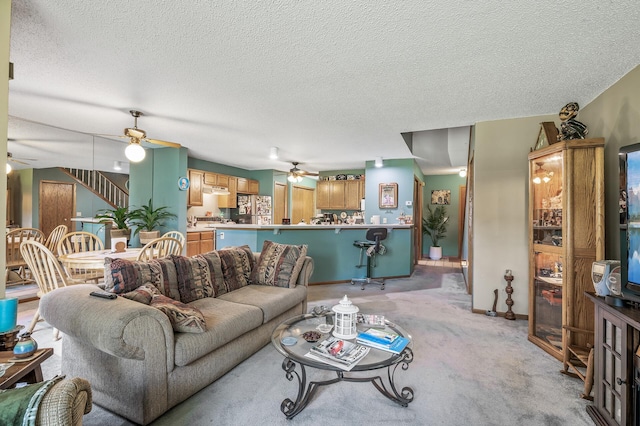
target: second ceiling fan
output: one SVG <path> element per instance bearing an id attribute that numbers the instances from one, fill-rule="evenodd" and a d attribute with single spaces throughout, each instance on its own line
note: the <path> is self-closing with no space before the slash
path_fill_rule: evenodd
<path id="1" fill-rule="evenodd" d="M 287 179 L 288 181 L 293 182 L 301 182 L 304 176 L 318 176 L 318 173 L 315 173 L 309 172 L 302 170 L 297 167 L 300 163 L 298 162 L 292 162 L 293 168 L 291 168 L 288 174 Z"/>

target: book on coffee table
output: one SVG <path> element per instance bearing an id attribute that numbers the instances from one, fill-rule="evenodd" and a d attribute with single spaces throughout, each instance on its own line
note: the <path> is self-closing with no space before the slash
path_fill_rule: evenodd
<path id="1" fill-rule="evenodd" d="M 357 313 L 357 323 L 364 326 L 369 327 L 380 328 L 385 329 L 385 319 L 384 315 Z"/>
<path id="2" fill-rule="evenodd" d="M 397 354 L 402 352 L 409 343 L 409 339 L 388 331 L 372 328 L 358 333 L 356 340 L 357 343 Z"/>
<path id="3" fill-rule="evenodd" d="M 350 371 L 358 362 L 368 354 L 370 348 L 363 345 L 360 345 L 341 339 L 332 336 L 311 347 L 311 349 L 305 356 L 314 360 L 332 365 L 346 371 Z"/>

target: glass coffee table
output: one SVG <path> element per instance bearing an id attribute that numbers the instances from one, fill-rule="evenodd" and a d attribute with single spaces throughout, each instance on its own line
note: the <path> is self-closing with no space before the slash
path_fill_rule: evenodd
<path id="1" fill-rule="evenodd" d="M 285 358 L 282 364 L 282 368 L 285 372 L 285 377 L 290 381 L 297 378 L 298 386 L 298 392 L 294 402 L 289 398 L 284 399 L 281 405 L 281 410 L 288 420 L 293 418 L 306 407 L 319 387 L 328 385 L 342 381 L 359 382 L 371 382 L 378 391 L 391 400 L 403 407 L 407 407 L 414 397 L 413 389 L 409 387 L 403 387 L 399 392 L 395 383 L 395 373 L 398 367 L 406 371 L 413 358 L 411 336 L 399 326 L 387 320 L 385 322 L 387 331 L 398 334 L 409 339 L 409 343 L 400 355 L 374 348 L 348 372 L 329 364 L 314 360 L 305 356 L 315 343 L 306 342 L 302 334 L 309 331 L 319 332 L 317 327 L 322 324 L 333 324 L 333 312 L 317 314 L 310 313 L 291 318 L 280 324 L 274 331 L 272 335 L 272 344 Z M 306 367 L 336 372 L 336 377 L 330 380 L 307 382 Z M 379 375 L 368 375 L 362 372 L 369 372 L 387 368 L 386 379 Z M 319 342 L 331 336 L 331 330 L 327 333 L 321 333 Z"/>

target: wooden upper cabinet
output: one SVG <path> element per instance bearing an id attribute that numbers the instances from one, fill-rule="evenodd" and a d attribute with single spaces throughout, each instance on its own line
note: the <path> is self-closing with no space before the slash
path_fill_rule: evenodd
<path id="1" fill-rule="evenodd" d="M 339 181 L 319 181 L 316 188 L 316 209 L 326 209 L 335 210 L 339 209 L 360 210 L 360 201 L 364 196 L 364 180 L 343 180 Z"/>
<path id="2" fill-rule="evenodd" d="M 249 189 L 248 187 L 249 193 L 249 194 L 258 195 L 259 193 L 259 182 L 256 180 L 249 180 L 248 183 Z"/>
<path id="3" fill-rule="evenodd" d="M 232 176 L 228 176 L 228 184 L 227 186 L 229 191 L 229 195 L 218 195 L 218 208 L 237 208 L 237 182 L 238 178 Z"/>
<path id="4" fill-rule="evenodd" d="M 190 185 L 188 191 L 188 206 L 203 206 L 203 194 L 204 172 L 197 170 L 190 169 L 188 170 Z"/>
<path id="5" fill-rule="evenodd" d="M 204 172 L 204 184 L 224 187 L 228 187 L 229 181 L 230 176 L 209 172 Z"/>
<path id="6" fill-rule="evenodd" d="M 230 176 L 218 174 L 217 177 L 217 185 L 220 186 L 224 187 L 228 187 L 229 185 Z"/>

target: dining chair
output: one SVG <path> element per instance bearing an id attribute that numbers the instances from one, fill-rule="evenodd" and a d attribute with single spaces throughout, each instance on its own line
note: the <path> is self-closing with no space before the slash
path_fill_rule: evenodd
<path id="1" fill-rule="evenodd" d="M 40 298 L 44 295 L 60 287 L 68 285 L 66 275 L 54 254 L 43 244 L 34 240 L 26 240 L 21 244 L 20 249 L 21 254 L 39 288 L 37 295 Z M 39 307 L 35 313 L 29 327 L 26 331 L 31 333 L 40 318 Z M 54 328 L 54 339 L 59 340 L 59 331 Z"/>
<path id="2" fill-rule="evenodd" d="M 175 231 L 169 231 L 162 235 L 161 237 L 166 237 L 178 239 L 181 244 L 184 249 L 184 247 L 186 242 L 186 238 L 184 234 L 178 231 L 174 230 Z"/>
<path id="3" fill-rule="evenodd" d="M 6 235 L 6 285 L 25 284 L 33 282 L 32 278 L 28 276 L 28 266 L 21 255 L 20 248 L 23 241 L 33 241 L 44 242 L 44 236 L 43 232 L 35 228 L 19 228 L 9 231 Z"/>
<path id="4" fill-rule="evenodd" d="M 57 256 L 69 254 L 104 250 L 104 243 L 94 234 L 83 231 L 76 231 L 65 234 L 59 241 L 57 247 Z M 97 283 L 104 278 L 104 269 L 87 268 L 80 264 L 72 264 L 67 262 L 64 269 L 67 274 L 67 278 L 70 283 L 95 282 Z"/>
<path id="5" fill-rule="evenodd" d="M 149 242 L 143 247 L 137 257 L 137 261 L 148 261 L 148 260 L 166 257 L 172 254 L 179 255 L 182 253 L 182 244 L 178 239 L 169 237 L 160 237 Z"/>
<path id="6" fill-rule="evenodd" d="M 57 249 L 57 245 L 60 240 L 68 231 L 68 227 L 65 224 L 61 224 L 54 228 L 49 235 L 46 240 L 45 245 L 52 253 L 55 253 Z"/>

